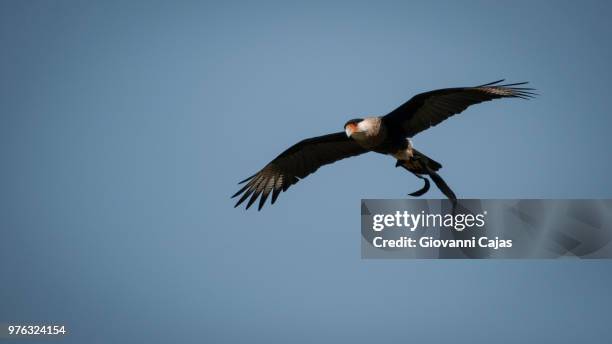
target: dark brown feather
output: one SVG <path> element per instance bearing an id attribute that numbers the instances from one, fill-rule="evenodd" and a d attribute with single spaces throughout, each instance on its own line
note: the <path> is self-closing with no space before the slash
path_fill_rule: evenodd
<path id="1" fill-rule="evenodd" d="M 241 182 L 246 183 L 232 198 L 242 195 L 234 207 L 236 207 L 250 197 L 246 207 L 247 209 L 260 197 L 258 208 L 260 211 L 272 191 L 272 204 L 275 202 L 281 191 L 285 191 L 291 186 L 315 171 L 322 166 L 342 159 L 368 152 L 351 139 L 347 138 L 344 132 L 335 133 L 303 140 L 287 149 L 265 166 L 262 170 Z"/>
<path id="2" fill-rule="evenodd" d="M 519 83 L 500 85 L 503 79 L 495 82 L 474 87 L 465 87 L 441 89 L 419 94 L 385 116 L 383 120 L 386 126 L 400 132 L 407 137 L 412 137 L 418 133 L 438 124 L 453 115 L 460 113 L 472 105 L 500 98 L 516 98 L 529 99 L 535 95 L 530 88 L 516 87 L 527 83 Z"/>

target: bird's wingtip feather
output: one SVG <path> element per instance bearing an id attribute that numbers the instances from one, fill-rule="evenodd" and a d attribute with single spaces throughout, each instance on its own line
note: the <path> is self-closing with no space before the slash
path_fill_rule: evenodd
<path id="1" fill-rule="evenodd" d="M 250 180 L 258 174 L 256 173 L 243 180 L 239 182 L 238 183 L 238 184 L 242 184 Z"/>
<path id="2" fill-rule="evenodd" d="M 502 79 L 495 81 L 484 84 L 477 86 L 475 87 L 478 87 L 491 86 L 502 82 L 506 80 L 505 79 Z"/>

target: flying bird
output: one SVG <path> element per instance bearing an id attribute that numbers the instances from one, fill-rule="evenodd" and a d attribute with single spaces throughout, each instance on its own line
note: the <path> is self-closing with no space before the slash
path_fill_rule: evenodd
<path id="1" fill-rule="evenodd" d="M 259 198 L 259 211 L 263 206 L 271 193 L 271 204 L 274 204 L 281 191 L 285 191 L 300 180 L 313 173 L 322 166 L 347 158 L 370 152 L 374 152 L 391 156 L 396 159 L 396 167 L 402 167 L 424 181 L 423 188 L 408 195 L 420 196 L 426 193 L 430 186 L 428 176 L 446 197 L 453 203 L 453 210 L 458 198 L 438 173 L 442 165 L 414 148 L 411 139 L 417 134 L 440 123 L 453 115 L 461 113 L 469 106 L 483 102 L 501 98 L 516 98 L 529 99 L 536 95 L 531 88 L 523 87 L 527 82 L 503 84 L 504 79 L 473 87 L 462 87 L 441 89 L 418 94 L 385 116 L 359 118 L 349 120 L 344 126 L 344 131 L 316 137 L 305 139 L 288 148 L 255 174 L 238 183 L 245 185 L 231 197 L 240 197 L 234 207 L 238 206 L 248 198 L 247 209 Z"/>

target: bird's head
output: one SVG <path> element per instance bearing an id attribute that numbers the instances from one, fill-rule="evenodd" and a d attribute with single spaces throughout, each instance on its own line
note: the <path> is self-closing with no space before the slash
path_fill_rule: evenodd
<path id="1" fill-rule="evenodd" d="M 346 123 L 344 127 L 347 137 L 350 137 L 355 133 L 362 131 L 362 130 L 359 125 L 364 120 L 360 118 L 356 118 L 358 119 L 352 119 L 346 122 Z"/>

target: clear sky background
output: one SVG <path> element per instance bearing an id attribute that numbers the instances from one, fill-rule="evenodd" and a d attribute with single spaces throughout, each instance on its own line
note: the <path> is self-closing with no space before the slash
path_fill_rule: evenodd
<path id="1" fill-rule="evenodd" d="M 609 343 L 612 261 L 369 261 L 360 259 L 360 198 L 400 198 L 422 186 L 420 181 L 395 166 L 390 157 L 368 155 L 327 166 L 281 195 L 277 203 L 261 212 L 235 209 L 229 196 L 237 190 L 236 182 L 254 173 L 284 149 L 303 138 L 339 131 L 347 119 L 372 114 L 384 114 L 417 93 L 437 88 L 475 85 L 505 78 L 512 82 L 530 81 L 542 95 L 533 101 L 504 100 L 478 105 L 413 139 L 417 148 L 444 164 L 441 174 L 462 198 L 612 198 L 610 142 L 611 2 L 602 1 L 296 2 L 80 1 L 0 1 L 0 322 L 64 322 L 72 333 L 64 342 L 85 343 L 154 342 L 211 343 L 410 342 L 414 343 L 569 342 Z M 428 197 L 443 197 L 436 189 Z"/>

